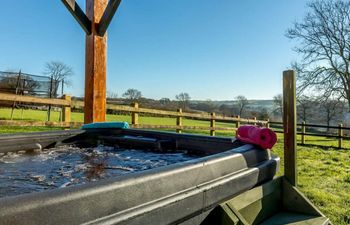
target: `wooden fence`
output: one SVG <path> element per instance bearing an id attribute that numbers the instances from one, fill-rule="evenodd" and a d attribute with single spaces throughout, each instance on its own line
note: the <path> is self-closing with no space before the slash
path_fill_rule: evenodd
<path id="1" fill-rule="evenodd" d="M 297 126 L 298 126 L 298 130 L 297 135 L 300 135 L 301 139 L 301 144 L 306 144 L 306 136 L 324 137 L 329 138 L 333 138 L 338 139 L 338 148 L 342 148 L 343 146 L 343 140 L 350 140 L 350 136 L 346 136 L 344 135 L 344 131 L 350 131 L 350 127 L 344 127 L 342 123 L 339 123 L 338 126 L 332 126 L 316 124 L 308 124 L 303 121 L 302 123 L 298 123 Z M 308 128 L 321 128 L 329 130 L 330 129 L 336 130 L 336 132 L 329 133 L 329 132 L 325 133 L 317 132 L 307 132 Z M 278 125 L 283 126 L 283 122 L 277 122 L 269 121 L 270 126 Z M 283 131 L 275 130 L 276 133 L 283 133 Z"/>
<path id="2" fill-rule="evenodd" d="M 230 117 L 219 115 L 214 114 L 216 113 L 191 113 L 183 112 L 181 108 L 176 111 L 168 111 L 152 109 L 143 108 L 139 108 L 138 103 L 134 103 L 130 106 L 116 105 L 107 104 L 107 109 L 112 110 L 123 112 L 127 112 L 131 113 L 131 126 L 134 128 L 162 129 L 172 129 L 179 133 L 183 130 L 210 130 L 210 135 L 215 136 L 215 131 L 235 131 L 239 127 L 241 123 L 250 124 L 260 124 L 268 127 L 268 121 L 258 120 L 255 118 L 249 119 L 237 117 Z M 151 115 L 159 115 L 163 117 L 169 117 L 176 118 L 176 124 L 172 125 L 164 125 L 142 124 L 139 123 L 139 116 L 141 113 Z M 183 118 L 197 119 L 199 120 L 210 121 L 210 127 L 202 126 L 187 126 L 183 125 Z M 225 122 L 231 122 L 235 124 L 235 127 L 230 128 L 228 127 L 220 127 L 216 126 L 216 121 Z M 75 108 L 84 108 L 83 102 L 79 101 L 73 103 Z"/>
<path id="3" fill-rule="evenodd" d="M 250 124 L 259 124 L 268 126 L 268 121 L 257 120 L 256 118 L 248 119 L 238 117 L 230 117 L 219 115 L 215 115 L 215 113 L 208 114 L 202 113 L 191 113 L 183 112 L 181 108 L 176 111 L 168 111 L 152 109 L 140 108 L 139 107 L 138 103 L 133 103 L 131 106 L 107 104 L 107 109 L 123 112 L 131 113 L 131 126 L 135 128 L 164 129 L 175 129 L 179 134 L 183 130 L 209 130 L 211 135 L 215 136 L 215 131 L 224 130 L 234 131 L 241 123 Z M 21 102 L 39 105 L 51 105 L 63 107 L 63 111 L 62 122 L 56 122 L 24 121 L 0 120 L 0 125 L 31 126 L 46 126 L 69 127 L 81 126 L 84 123 L 78 122 L 71 122 L 71 107 L 78 108 L 83 108 L 85 104 L 81 101 L 72 101 L 70 96 L 64 95 L 61 99 L 45 98 L 41 98 L 29 96 L 24 96 L 4 93 L 0 93 L 0 101 L 13 102 Z M 176 118 L 176 124 L 172 125 L 163 125 L 141 124 L 139 122 L 139 114 L 159 115 L 163 117 L 171 117 Z M 200 126 L 186 126 L 182 124 L 183 118 L 189 118 L 201 120 L 210 121 L 210 127 Z M 216 127 L 216 121 L 227 122 L 231 122 L 235 124 L 235 128 L 223 127 Z"/>
<path id="4" fill-rule="evenodd" d="M 232 133 L 242 124 L 258 124 L 267 127 L 283 126 L 283 122 L 278 122 L 258 120 L 255 118 L 249 119 L 237 117 L 230 117 L 214 114 L 216 113 L 191 113 L 183 112 L 181 108 L 176 111 L 168 111 L 152 109 L 140 108 L 137 103 L 133 103 L 131 106 L 107 104 L 107 109 L 123 112 L 131 113 L 131 127 L 135 128 L 154 129 L 170 129 L 180 133 L 184 130 L 208 130 L 211 136 L 215 136 L 216 131 L 232 131 Z M 62 107 L 62 122 L 22 121 L 4 120 L 0 120 L 0 125 L 15 126 L 38 126 L 61 127 L 65 128 L 82 126 L 83 122 L 71 122 L 71 107 L 80 108 L 84 108 L 84 103 L 81 101 L 72 101 L 70 96 L 64 95 L 62 99 L 38 98 L 39 97 L 24 96 L 0 93 L 0 101 L 17 102 L 22 102 L 43 105 L 53 105 Z M 301 136 L 301 144 L 306 144 L 306 136 L 317 136 L 321 137 L 334 138 L 338 139 L 338 147 L 343 148 L 343 139 L 350 139 L 350 136 L 344 136 L 344 130 L 350 130 L 350 127 L 343 127 L 342 123 L 337 126 L 330 126 L 314 124 L 307 124 L 304 122 L 297 124 L 299 132 L 296 133 Z M 176 118 L 174 125 L 139 124 L 139 118 L 140 114 L 156 115 L 164 117 L 169 117 Z M 183 125 L 183 118 L 195 119 L 200 120 L 209 121 L 210 126 L 189 126 Z M 306 132 L 308 127 L 331 129 L 337 129 L 337 134 L 330 134 L 310 132 Z M 234 127 L 219 127 L 215 124 L 218 122 L 234 123 Z M 273 129 L 278 133 L 283 133 L 283 130 Z"/>

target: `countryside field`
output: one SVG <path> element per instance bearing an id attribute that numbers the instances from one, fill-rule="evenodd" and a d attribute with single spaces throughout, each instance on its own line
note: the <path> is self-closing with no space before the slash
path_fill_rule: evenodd
<path id="1" fill-rule="evenodd" d="M 333 224 L 345 225 L 350 224 L 350 151 L 350 143 L 344 140 L 344 145 L 347 149 L 340 150 L 336 148 L 338 140 L 319 137 L 307 137 L 307 145 L 302 146 L 298 145 L 298 186 L 309 199 L 327 216 L 332 220 Z M 175 125 L 175 118 L 140 117 L 140 124 Z M 9 127 L 1 126 L 0 133 L 10 133 L 21 132 L 50 130 L 59 128 L 33 127 L 29 128 L 19 127 Z M 41 111 L 25 110 L 23 113 L 23 120 L 35 120 L 42 121 L 46 119 L 46 111 Z M 283 166 L 283 135 L 278 134 L 278 142 L 273 149 L 274 153 L 281 157 Z M 130 116 L 126 115 L 107 115 L 107 121 L 125 121 L 130 122 Z M 187 119 L 183 121 L 184 125 L 197 126 L 209 126 L 209 122 L 205 121 L 189 120 Z M 10 115 L 9 109 L 0 109 L 0 119 L 8 119 Z M 73 113 L 72 118 L 73 121 L 83 121 L 82 113 Z M 223 132 L 217 132 L 217 135 L 224 136 L 233 136 L 232 132 L 225 131 Z M 183 132 L 209 135 L 208 131 L 185 131 Z M 21 119 L 21 111 L 16 109 L 14 119 Z M 59 115 L 57 112 L 53 112 L 53 119 L 58 121 Z M 228 126 L 224 123 L 217 123 L 217 126 Z M 283 174 L 283 167 L 282 165 L 279 174 Z M 234 123 L 228 125 L 234 127 Z"/>

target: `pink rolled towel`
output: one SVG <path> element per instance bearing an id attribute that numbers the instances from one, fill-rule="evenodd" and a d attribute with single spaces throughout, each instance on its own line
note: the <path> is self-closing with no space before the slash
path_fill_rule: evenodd
<path id="1" fill-rule="evenodd" d="M 257 145 L 264 149 L 271 149 L 277 141 L 277 136 L 275 132 L 268 128 L 261 128 L 254 126 L 244 125 L 246 126 L 240 126 L 237 130 L 236 135 L 237 139 L 243 142 Z"/>

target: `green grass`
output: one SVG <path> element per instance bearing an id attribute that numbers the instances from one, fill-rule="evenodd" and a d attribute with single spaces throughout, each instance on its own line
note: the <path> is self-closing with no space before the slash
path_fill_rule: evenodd
<path id="1" fill-rule="evenodd" d="M 350 224 L 350 154 L 350 150 L 341 150 L 331 147 L 321 147 L 316 146 L 321 140 L 331 146 L 336 146 L 337 141 L 327 139 L 323 140 L 318 137 L 317 138 L 309 137 L 309 145 L 302 146 L 298 145 L 297 159 L 298 173 L 298 187 L 324 214 L 330 218 L 333 224 L 346 225 Z M 279 141 L 272 150 L 280 157 L 283 165 L 283 136 L 279 134 Z M 281 166 L 280 174 L 283 174 L 283 166 Z"/>
<path id="2" fill-rule="evenodd" d="M 345 225 L 350 224 L 350 150 L 341 150 L 336 149 L 337 143 L 337 139 L 318 137 L 311 137 L 307 136 L 306 141 L 307 145 L 303 146 L 298 145 L 298 153 L 297 157 L 298 167 L 298 185 L 300 189 L 325 215 L 329 217 L 334 224 Z M 175 125 L 175 118 L 140 117 L 140 124 Z M 23 127 L 6 127 L 0 127 L 0 133 L 7 133 L 37 131 L 51 130 L 54 128 L 38 127 L 25 128 Z M 46 111 L 23 110 L 23 119 L 41 121 L 46 119 Z M 281 157 L 281 170 L 278 174 L 283 174 L 283 135 L 279 134 L 277 143 L 273 149 L 274 153 Z M 125 121 L 130 122 L 130 116 L 126 115 L 107 115 L 107 121 Z M 189 120 L 185 119 L 182 124 L 192 126 L 209 126 L 209 122 L 205 121 Z M 9 110 L 0 109 L 0 119 L 8 119 L 10 114 Z M 82 121 L 83 117 L 81 113 L 73 113 L 72 118 L 73 121 Z M 233 132 L 223 131 L 216 131 L 217 136 L 233 136 Z M 185 133 L 191 133 L 208 135 L 210 131 L 195 131 L 182 131 Z M 21 119 L 20 110 L 15 110 L 15 119 Z M 350 145 L 349 141 L 344 141 L 344 147 L 350 149 Z M 227 126 L 227 123 L 217 123 L 217 126 Z M 58 119 L 58 113 L 54 112 L 53 117 Z M 228 125 L 234 127 L 233 123 Z"/>
<path id="3" fill-rule="evenodd" d="M 15 109 L 13 115 L 13 120 L 32 121 L 47 121 L 47 111 L 24 109 L 26 110 L 19 109 Z M 176 125 L 176 118 L 162 117 L 141 116 L 139 118 L 139 124 L 160 125 Z M 183 118 L 183 126 L 205 126 L 209 127 L 211 122 L 207 121 L 203 121 L 187 119 Z M 115 115 L 107 114 L 106 121 L 125 121 L 131 123 L 131 115 Z M 9 120 L 11 117 L 11 109 L 7 108 L 0 108 L 0 120 Z M 73 112 L 70 119 L 74 122 L 83 122 L 84 118 L 83 117 L 83 113 Z M 51 111 L 51 117 L 50 121 L 58 122 L 60 113 L 56 111 Z M 235 123 L 225 123 L 217 122 L 216 125 L 218 127 L 230 127 L 234 129 Z M 230 133 L 229 131 L 225 133 Z"/>
<path id="4" fill-rule="evenodd" d="M 47 111 L 39 110 L 23 109 L 25 110 L 19 109 L 15 109 L 13 115 L 13 120 L 32 121 L 46 121 L 47 119 Z M 110 121 L 122 121 L 131 122 L 130 116 L 126 115 L 107 115 L 107 120 Z M 7 108 L 0 108 L 0 120 L 9 120 L 11 117 L 11 109 Z M 83 117 L 83 113 L 81 113 L 73 112 L 71 116 L 72 121 L 77 122 L 83 122 L 84 118 Z M 58 122 L 59 120 L 60 113 L 56 111 L 51 111 L 51 116 L 50 121 Z"/>

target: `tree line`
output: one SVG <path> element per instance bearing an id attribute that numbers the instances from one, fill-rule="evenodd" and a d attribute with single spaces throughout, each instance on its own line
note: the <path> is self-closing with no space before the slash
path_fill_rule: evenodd
<path id="1" fill-rule="evenodd" d="M 182 92 L 174 96 L 174 99 L 166 98 L 165 97 L 158 100 L 147 98 L 141 94 L 142 92 L 134 88 L 129 88 L 119 97 L 117 93 L 113 91 L 107 91 L 107 102 L 117 104 L 124 104 L 128 105 L 134 102 L 138 102 L 141 107 L 148 108 L 167 110 L 175 111 L 179 108 L 182 108 L 183 111 L 190 112 L 204 112 L 209 113 L 214 112 L 218 114 L 229 116 L 238 116 L 246 118 L 250 118 L 255 117 L 259 119 L 264 120 L 268 119 L 274 111 L 268 108 L 263 107 L 253 108 L 249 100 L 245 96 L 241 95 L 236 96 L 233 100 L 227 103 L 222 104 L 215 101 L 209 99 L 202 101 L 191 100 L 190 94 L 186 92 Z"/>

